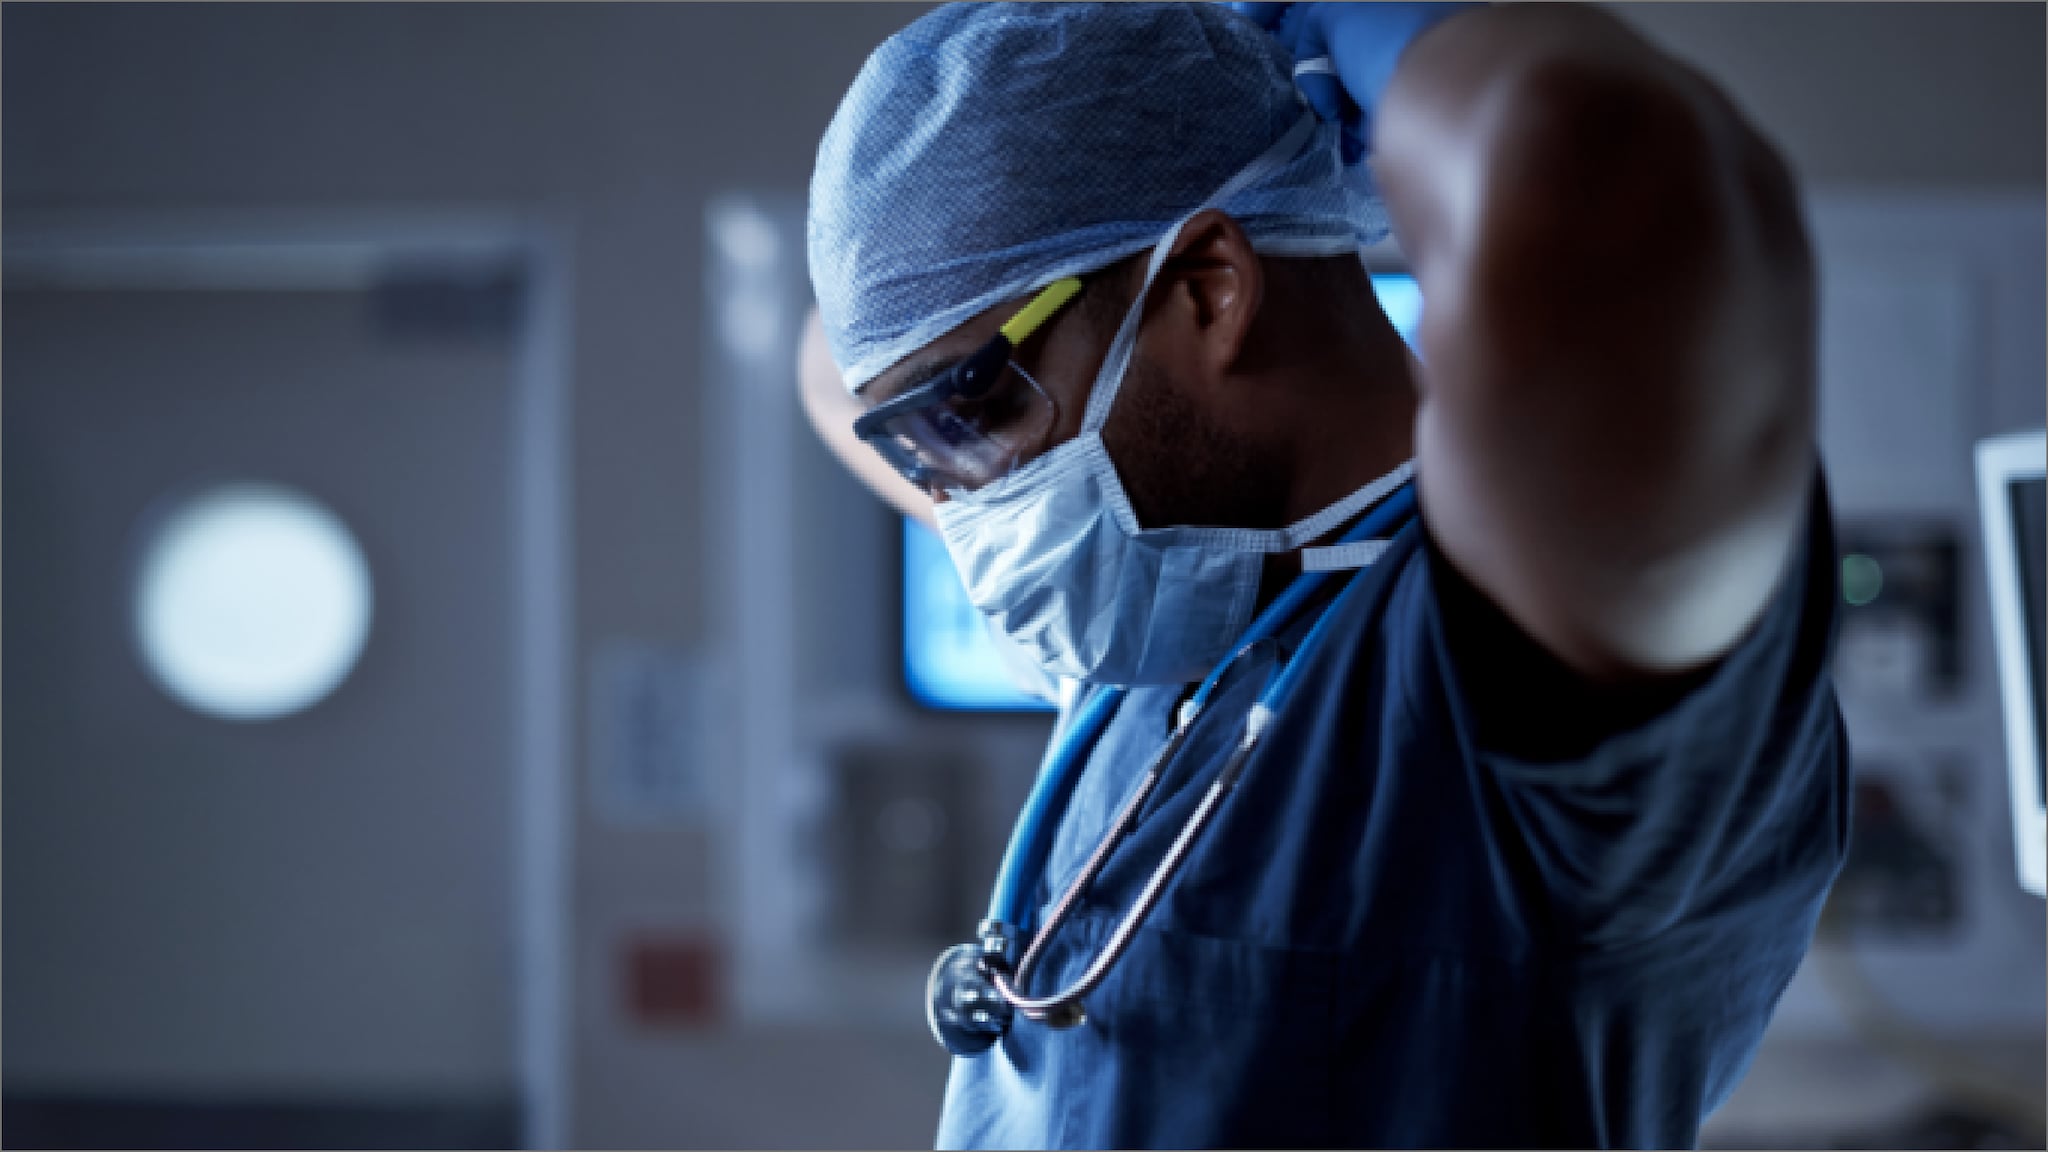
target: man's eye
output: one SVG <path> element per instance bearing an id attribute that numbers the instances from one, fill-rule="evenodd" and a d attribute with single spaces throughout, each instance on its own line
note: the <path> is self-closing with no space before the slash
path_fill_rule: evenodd
<path id="1" fill-rule="evenodd" d="M 1013 421 L 1021 415 L 1024 405 L 1014 389 L 1001 388 L 980 399 L 969 402 L 958 402 L 950 408 L 955 417 L 982 435 L 987 435 Z"/>
<path id="2" fill-rule="evenodd" d="M 949 409 L 941 408 L 934 412 L 931 421 L 932 427 L 942 440 L 950 446 L 958 446 L 971 437 L 978 435 L 975 425 Z"/>
<path id="3" fill-rule="evenodd" d="M 980 423 L 985 427 L 999 427 L 1015 422 L 1023 416 L 1029 407 L 1030 393 L 1020 388 L 1011 387 L 991 396 L 981 416 Z"/>

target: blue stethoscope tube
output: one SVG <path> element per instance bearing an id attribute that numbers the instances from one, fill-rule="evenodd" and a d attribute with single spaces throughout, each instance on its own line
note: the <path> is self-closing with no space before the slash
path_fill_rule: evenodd
<path id="1" fill-rule="evenodd" d="M 1259 739 L 1302 675 L 1305 655 L 1320 639 L 1332 616 L 1326 608 L 1295 657 L 1270 679 L 1248 716 L 1240 740 L 1133 905 L 1095 959 L 1076 983 L 1052 996 L 1031 999 L 1020 991 L 1042 948 L 1132 826 L 1133 820 L 1224 675 L 1242 656 L 1275 638 L 1325 585 L 1331 573 L 1304 572 L 1256 618 L 1233 653 L 1215 668 L 1179 712 L 1174 730 L 1112 822 L 1109 831 L 1056 904 L 1012 972 L 1009 952 L 1015 937 L 1029 930 L 1027 898 L 1043 868 L 1056 823 L 1067 805 L 1090 752 L 1127 691 L 1118 687 L 1100 687 L 1056 735 L 1007 848 L 978 945 L 959 945 L 940 958 L 927 989 L 929 1023 L 941 1044 L 960 1056 L 984 1051 L 1007 1027 L 1012 1008 L 1055 1027 L 1070 1027 L 1082 1019 L 1079 1002 L 1107 973 L 1154 906 L 1213 814 L 1228 794 Z M 1342 540 L 1346 544 L 1387 537 L 1413 510 L 1416 498 L 1410 481 L 1373 509 Z"/>

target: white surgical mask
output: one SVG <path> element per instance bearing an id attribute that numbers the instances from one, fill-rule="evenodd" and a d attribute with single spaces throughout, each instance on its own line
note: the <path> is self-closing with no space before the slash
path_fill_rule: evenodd
<path id="1" fill-rule="evenodd" d="M 1228 653 L 1252 618 L 1266 555 L 1298 550 L 1366 509 L 1407 480 L 1413 465 L 1405 464 L 1325 509 L 1283 529 L 1141 527 L 1100 436 L 1130 363 L 1146 294 L 1191 212 L 1173 225 L 1154 247 L 1144 279 L 1095 380 L 1080 435 L 979 490 L 953 493 L 935 509 L 940 530 L 973 604 L 1055 676 L 1112 684 L 1182 683 L 1200 678 Z M 1202 205 L 1219 202 L 1298 150 L 1314 123 L 1312 114 Z M 1369 562 L 1375 551 L 1337 548 L 1303 558 L 1308 569 L 1355 567 Z"/>

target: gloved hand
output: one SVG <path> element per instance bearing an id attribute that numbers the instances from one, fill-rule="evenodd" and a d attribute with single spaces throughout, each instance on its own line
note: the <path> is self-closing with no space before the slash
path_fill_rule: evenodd
<path id="1" fill-rule="evenodd" d="M 1483 5 L 1471 3 L 1317 2 L 1313 3 L 1233 3 L 1229 6 L 1266 28 L 1290 53 L 1297 63 L 1297 85 L 1322 119 L 1339 123 L 1344 164 L 1357 165 L 1369 151 L 1375 113 L 1403 50 L 1426 29 L 1461 11 Z"/>

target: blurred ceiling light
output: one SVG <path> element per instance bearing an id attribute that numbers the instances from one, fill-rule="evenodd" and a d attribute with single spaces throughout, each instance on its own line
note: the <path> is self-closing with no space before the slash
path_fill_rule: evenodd
<path id="1" fill-rule="evenodd" d="M 773 294 L 763 288 L 743 288 L 736 291 L 726 300 L 720 313 L 724 339 L 728 347 L 744 358 L 759 358 L 767 356 L 786 346 L 781 304 Z"/>
<path id="2" fill-rule="evenodd" d="M 134 627 L 145 664 L 168 695 L 201 713 L 234 720 L 270 719 L 305 709 L 331 693 L 352 669 L 366 641 L 373 607 L 368 564 L 352 535 L 337 517 L 309 497 L 273 485 L 241 484 L 216 488 L 183 502 L 162 519 L 146 542 L 136 584 Z"/>
<path id="3" fill-rule="evenodd" d="M 773 265 L 780 253 L 780 241 L 773 224 L 759 211 L 749 206 L 734 204 L 714 213 L 713 229 L 726 259 L 738 268 L 750 272 L 764 272 Z"/>

